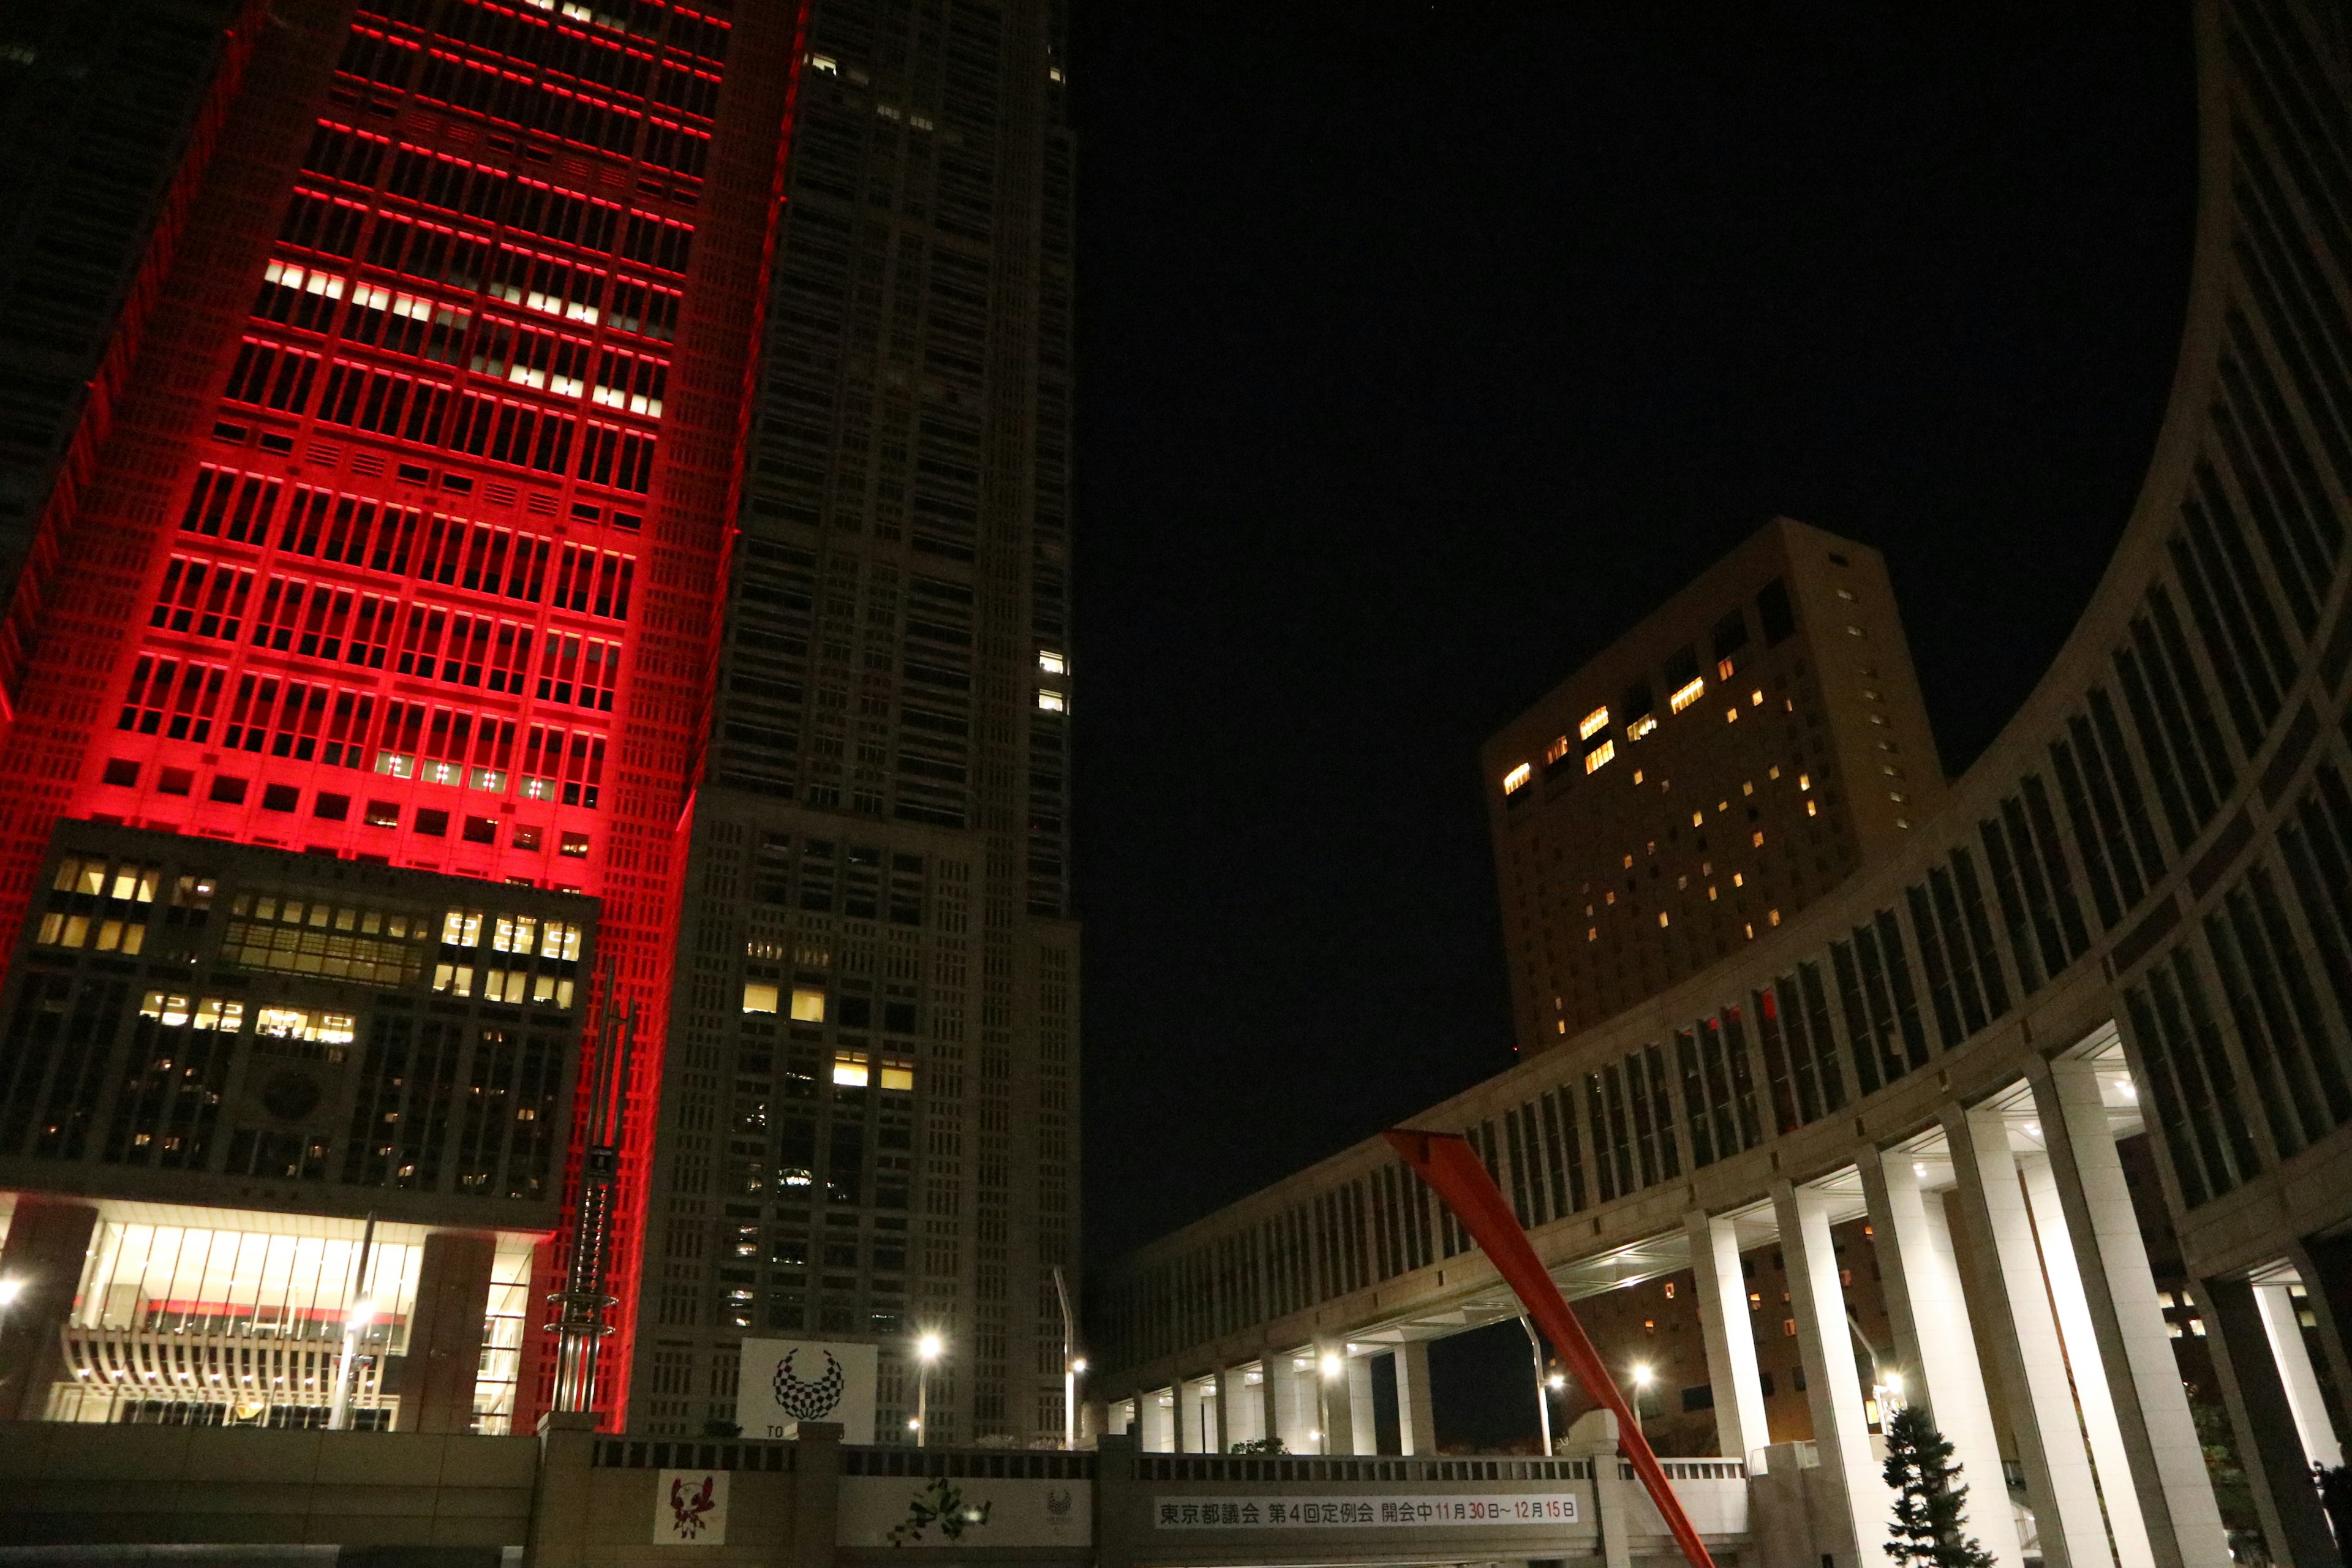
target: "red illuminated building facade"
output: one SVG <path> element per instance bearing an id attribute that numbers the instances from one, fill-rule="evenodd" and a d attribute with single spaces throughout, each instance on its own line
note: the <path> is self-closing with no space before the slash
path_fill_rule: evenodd
<path id="1" fill-rule="evenodd" d="M 47 877 L 68 897 L 50 841 L 70 818 L 440 876 L 449 887 L 436 992 L 527 1012 L 532 997 L 488 994 L 495 970 L 450 941 L 488 883 L 600 899 L 594 942 L 613 992 L 639 1009 L 619 1235 L 637 1236 L 683 866 L 782 176 L 802 20 L 797 5 L 652 0 L 288 0 L 239 16 L 177 182 L 185 209 L 153 237 L 137 310 L 122 312 L 117 384 L 79 416 L 88 474 L 39 511 L 16 593 L 0 796 L 0 930 L 16 933 Z M 344 1219 L 378 1206 L 368 1192 L 330 1181 L 287 1204 Z M 624 1346 L 634 1328 L 636 1254 L 625 1243 L 611 1286 Z M 233 1206 L 268 1201 L 206 1191 L 217 1165 L 188 1171 L 185 1203 Z M 131 999 L 171 979 L 115 951 Z M 554 1278 L 557 1247 L 540 1246 L 531 1297 Z M 493 1224 L 452 1188 L 450 1223 Z M 514 1419 L 545 1396 L 526 1364 Z M 373 1049 L 360 1038 L 304 1037 L 321 1051 Z M 617 1369 L 603 1400 L 627 1398 Z"/>

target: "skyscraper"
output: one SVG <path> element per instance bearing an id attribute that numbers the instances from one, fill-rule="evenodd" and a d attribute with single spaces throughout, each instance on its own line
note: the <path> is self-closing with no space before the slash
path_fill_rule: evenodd
<path id="1" fill-rule="evenodd" d="M 356 1395 L 370 1423 L 492 1430 L 529 1420 L 551 1397 L 543 1298 L 560 1283 L 567 1159 L 577 1180 L 583 1030 L 632 1008 L 612 1274 L 616 1334 L 598 1402 L 613 1424 L 690 1432 L 731 1416 L 735 1343 L 755 1331 L 880 1341 L 885 1413 L 903 1423 L 903 1347 L 918 1328 L 947 1342 L 929 1400 L 940 1436 L 1027 1440 L 1061 1430 L 1063 1328 L 1052 1269 L 1073 1256 L 1076 956 L 1066 887 L 1069 179 L 1057 13 L 1042 5 L 688 4 L 684 0 L 292 0 L 193 40 L 145 155 L 150 207 L 110 252 L 129 284 L 102 337 L 108 396 L 54 413 L 82 460 L 26 500 L 0 755 L 0 929 L 14 935 L 0 1047 L 1 1269 L 37 1278 L 0 1346 L 26 1415 L 314 1424 L 332 1403 L 315 1355 L 348 1328 L 375 1358 Z M 211 1379 L 258 1337 L 317 1341 L 249 1392 Z"/>
<path id="2" fill-rule="evenodd" d="M 1076 942 L 1068 893 L 1070 232 L 1072 170 L 1058 5 L 818 0 L 813 13 L 726 622 L 708 778 L 698 798 L 649 1234 L 653 1256 L 632 1426 L 672 1433 L 733 1417 L 736 1346 L 746 1334 L 876 1339 L 882 1345 L 882 1430 L 901 1430 L 915 1410 L 908 1352 L 917 1331 L 945 1341 L 927 1403 L 934 1438 L 1031 1441 L 1063 1430 L 1063 1328 L 1051 1269 L 1076 1260 Z"/>
<path id="3" fill-rule="evenodd" d="M 216 1105 L 291 1041 L 356 1072 L 272 1130 L 272 1157 L 229 1168 L 236 1139 L 163 1131 L 58 1173 L 61 1190 L 97 1201 L 95 1249 L 114 1245 L 120 1167 L 162 1160 L 188 1204 L 250 1212 L 254 1235 L 287 1230 L 289 1210 L 359 1221 L 397 1192 L 440 1194 L 439 1226 L 493 1194 L 478 1160 L 373 1156 L 513 1090 L 511 1050 L 561 1030 L 560 1098 L 509 1111 L 565 1116 L 590 976 L 556 971 L 600 950 L 608 994 L 639 1017 L 615 1287 L 624 1344 L 635 1323 L 637 1224 L 660 1076 L 681 849 L 708 703 L 709 654 L 779 195 L 799 19 L 789 5 L 713 11 L 646 0 L 506 6 L 494 0 L 391 0 L 365 6 L 294 2 L 243 20 L 196 126 L 211 151 L 174 221 L 148 226 L 173 242 L 113 330 L 130 363 L 82 484 L 45 503 L 16 592 L 22 641 L 1 764 L 0 926 L 16 931 L 37 883 L 47 889 L 25 946 L 95 949 L 77 978 L 12 973 L 5 1148 L 14 1183 L 37 1192 L 59 1108 L 100 1123 L 134 1103 L 140 1075 L 217 1058 Z M 193 942 L 165 942 L 158 868 L 185 863 L 194 891 L 260 887 Z M 437 900 L 408 875 L 381 900 L 355 896 L 371 873 L 330 877 L 327 858 L 431 874 Z M 41 1050 L 61 1015 L 75 1043 L 102 1047 L 71 1079 Z M 578 933 L 548 937 L 548 893 L 598 899 Z M 205 839 L 320 858 L 300 897 L 298 873 Z M 146 830 L 96 861 L 74 820 Z M 208 1317 L 236 1324 L 287 1321 L 267 1303 L 236 1301 Z M 537 1294 L 553 1282 L 551 1249 L 539 1246 Z M 234 1042 L 192 1052 L 196 1033 Z"/>
<path id="4" fill-rule="evenodd" d="M 1484 754 L 1519 1050 L 1538 1051 L 1580 1033 L 1768 933 L 1881 850 L 1896 846 L 1942 797 L 1945 783 L 1882 557 L 1870 548 L 1786 519 L 1776 519 L 1567 679 L 1486 744 Z"/>

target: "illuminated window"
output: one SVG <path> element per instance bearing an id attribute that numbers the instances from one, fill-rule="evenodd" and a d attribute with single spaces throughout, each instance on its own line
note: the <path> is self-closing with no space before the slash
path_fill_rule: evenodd
<path id="1" fill-rule="evenodd" d="M 1588 931 L 1588 942 L 1597 942 L 1598 931 L 1596 927 L 1589 927 Z"/>
<path id="2" fill-rule="evenodd" d="M 1692 825 L 1696 827 L 1703 825 L 1703 813 L 1696 811 L 1692 815 Z"/>
<path id="3" fill-rule="evenodd" d="M 1732 879 L 1736 888 L 1744 886 L 1744 879 L 1743 874 L 1735 872 Z"/>
<path id="4" fill-rule="evenodd" d="M 877 1087 L 886 1091 L 911 1092 L 914 1087 L 914 1066 L 910 1058 L 885 1057 L 878 1066 Z"/>
<path id="5" fill-rule="evenodd" d="M 1736 722 L 1739 715 L 1739 710 L 1735 706 L 1727 710 L 1727 722 Z"/>
<path id="6" fill-rule="evenodd" d="M 1760 707 L 1763 701 L 1763 694 L 1760 689 L 1751 690 L 1751 705 Z"/>
<path id="7" fill-rule="evenodd" d="M 532 1001 L 540 1005 L 551 1005 L 559 1009 L 569 1009 L 572 1004 L 574 983 L 572 979 L 544 974 L 534 976 Z"/>
<path id="8" fill-rule="evenodd" d="M 1667 927 L 1670 923 L 1669 914 L 1665 911 L 1660 911 L 1658 918 L 1658 923 L 1661 928 Z"/>
<path id="9" fill-rule="evenodd" d="M 1752 847 L 1760 847 L 1764 845 L 1764 832 L 1759 828 L 1752 836 L 1751 841 Z"/>
<path id="10" fill-rule="evenodd" d="M 1777 927 L 1780 922 L 1780 911 L 1775 909 L 1769 911 L 1768 920 L 1769 924 Z"/>
<path id="11" fill-rule="evenodd" d="M 352 1015 L 314 1010 L 264 1006 L 257 1012 L 257 1034 L 263 1037 L 296 1039 L 336 1045 L 349 1045 L 355 1037 L 355 1018 Z"/>
<path id="12" fill-rule="evenodd" d="M 1609 709 L 1604 706 L 1595 710 L 1584 717 L 1580 722 L 1578 735 L 1579 741 L 1589 740 L 1609 722 Z"/>
<path id="13" fill-rule="evenodd" d="M 1042 689 L 1037 692 L 1036 706 L 1041 710 L 1058 713 L 1066 711 L 1066 700 L 1063 693 L 1048 689 Z"/>
<path id="14" fill-rule="evenodd" d="M 1678 713 L 1685 710 L 1704 693 L 1705 686 L 1702 679 L 1694 679 L 1675 691 L 1670 698 L 1670 709 L 1672 712 Z"/>
<path id="15" fill-rule="evenodd" d="M 1718 679 L 1728 681 L 1735 675 L 1737 667 L 1734 659 L 1726 658 L 1717 662 Z"/>
<path id="16" fill-rule="evenodd" d="M 1603 742 L 1585 756 L 1584 762 L 1585 771 L 1590 774 L 1612 760 L 1614 755 L 1613 740 Z"/>
<path id="17" fill-rule="evenodd" d="M 866 1053 L 852 1051 L 837 1051 L 833 1063 L 831 1080 L 836 1086 L 864 1088 L 869 1084 L 869 1065 Z"/>
<path id="18" fill-rule="evenodd" d="M 1532 773 L 1532 764 L 1523 763 L 1515 766 L 1505 774 L 1502 783 L 1503 791 L 1507 795 L 1514 794 L 1527 784 Z"/>
<path id="19" fill-rule="evenodd" d="M 582 930 L 578 925 L 562 921 L 547 921 L 541 928 L 541 956 L 576 962 L 580 954 Z"/>
<path id="20" fill-rule="evenodd" d="M 473 990 L 474 968 L 470 965 L 456 965 L 442 963 L 436 966 L 434 988 L 436 992 L 446 992 L 461 997 L 471 996 Z"/>
<path id="21" fill-rule="evenodd" d="M 1776 780 L 1780 779 L 1781 769 L 1776 764 L 1769 767 L 1768 771 L 1768 779 Z"/>
<path id="22" fill-rule="evenodd" d="M 1810 790 L 1811 785 L 1809 773 L 1801 773 L 1798 780 L 1801 792 Z"/>
<path id="23" fill-rule="evenodd" d="M 141 1016 L 156 1019 L 166 1027 L 183 1027 L 190 1021 L 190 997 L 151 992 L 146 994 L 141 1010 Z"/>
<path id="24" fill-rule="evenodd" d="M 743 987 L 742 1011 L 749 1014 L 776 1015 L 779 1007 L 779 988 L 776 984 L 768 982 L 746 982 Z"/>
<path id="25" fill-rule="evenodd" d="M 1849 624 L 1845 628 L 1847 635 L 1858 637 L 1864 636 L 1864 631 L 1859 626 Z"/>
<path id="26" fill-rule="evenodd" d="M 441 940 L 446 944 L 470 947 L 478 945 L 484 916 L 481 910 L 453 910 L 445 914 Z"/>
<path id="27" fill-rule="evenodd" d="M 1643 771 L 1636 769 L 1633 773 L 1633 780 L 1638 785 L 1643 782 Z"/>
<path id="28" fill-rule="evenodd" d="M 1045 674 L 1057 675 L 1066 673 L 1067 667 L 1065 656 L 1059 652 L 1041 649 L 1038 655 L 1039 668 Z"/>
<path id="29" fill-rule="evenodd" d="M 834 57 L 819 54 L 811 54 L 810 64 L 814 70 L 825 74 L 837 76 L 839 72 L 837 61 Z"/>
<path id="30" fill-rule="evenodd" d="M 1806 804 L 1807 815 L 1810 818 L 1818 816 L 1818 802 L 1810 800 Z"/>
<path id="31" fill-rule="evenodd" d="M 796 986 L 792 993 L 791 1016 L 793 1022 L 813 1023 L 824 1023 L 826 1014 L 826 997 L 824 990 L 814 987 Z"/>
<path id="32" fill-rule="evenodd" d="M 1567 752 L 1570 744 L 1569 738 L 1564 734 L 1557 737 L 1546 749 L 1545 761 L 1548 765 L 1559 762 Z"/>
<path id="33" fill-rule="evenodd" d="M 534 917 L 501 913 L 496 918 L 491 946 L 499 952 L 526 953 L 531 951 L 537 933 L 537 922 Z"/>
<path id="34" fill-rule="evenodd" d="M 1657 722 L 1654 716 L 1645 714 L 1627 725 L 1628 741 L 1637 741 L 1648 735 L 1657 728 Z"/>

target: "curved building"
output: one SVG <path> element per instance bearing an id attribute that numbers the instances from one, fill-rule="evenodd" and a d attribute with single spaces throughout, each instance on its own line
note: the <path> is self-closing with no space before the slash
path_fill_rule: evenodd
<path id="1" fill-rule="evenodd" d="M 2116 1144 L 2144 1132 L 2274 1560 L 2336 1562 L 2305 1466 L 2336 1458 L 2326 1389 L 2352 1391 L 2352 764 L 2345 720 L 2352 626 L 2345 604 L 2352 493 L 2352 65 L 2342 9 L 2279 0 L 2207 0 L 2198 5 L 2201 194 L 2188 319 L 2169 405 L 2135 512 L 2092 603 L 2039 686 L 1991 749 L 1882 856 L 1730 955 L 1416 1119 L 1416 1125 L 1469 1131 L 1570 1297 L 1691 1269 L 1722 1453 L 1818 1467 L 1817 1493 L 1843 1504 L 1842 1567 L 1875 1559 L 1886 1512 L 1868 1426 L 1889 1394 L 1927 1403 L 1979 1483 L 2011 1458 L 2039 1544 L 1979 1507 L 1971 1522 L 2003 1563 L 2223 1565 L 2231 1556 Z M 1383 1144 L 1370 1139 L 1137 1254 L 1107 1286 L 1098 1393 L 1148 1449 L 1197 1449 L 1276 1435 L 1292 1448 L 1367 1452 L 1371 1357 L 1395 1356 L 1402 1445 L 1429 1442 L 1426 1341 L 1517 1314 L 1506 1288 Z M 1810 1451 L 1768 1447 L 1741 1252 L 1775 1247 L 1813 1433 Z M 1847 1332 L 1844 1290 L 1864 1258 L 1840 1251 L 1832 1226 L 1865 1218 L 1894 1345 L 1874 1366 Z"/>

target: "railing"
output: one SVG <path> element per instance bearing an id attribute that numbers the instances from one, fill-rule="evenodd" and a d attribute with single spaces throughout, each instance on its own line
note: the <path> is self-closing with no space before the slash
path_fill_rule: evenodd
<path id="1" fill-rule="evenodd" d="M 912 1448 L 899 1446 L 843 1447 L 841 1473 L 851 1476 L 1021 1479 L 1093 1480 L 1097 1474 L 1097 1458 L 1091 1454 L 1056 1451 Z"/>
<path id="2" fill-rule="evenodd" d="M 791 1473 L 795 1469 L 795 1445 L 719 1441 L 659 1441 L 605 1439 L 595 1443 L 591 1464 L 596 1468 L 666 1468 Z"/>
<path id="3" fill-rule="evenodd" d="M 1591 1464 L 1583 1459 L 1297 1457 L 1275 1456 L 1176 1456 L 1139 1454 L 1135 1476 L 1140 1480 L 1217 1482 L 1236 1481 L 1321 1481 L 1346 1482 L 1559 1480 L 1592 1479 Z"/>
<path id="4" fill-rule="evenodd" d="M 1745 1479 L 1748 1473 L 1748 1466 L 1738 1459 L 1712 1458 L 1659 1459 L 1659 1466 L 1669 1479 L 1705 1480 Z M 1621 1459 L 1618 1463 L 1620 1479 L 1631 1480 L 1635 1478 L 1631 1463 Z"/>

